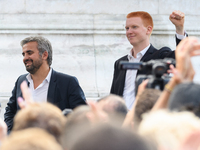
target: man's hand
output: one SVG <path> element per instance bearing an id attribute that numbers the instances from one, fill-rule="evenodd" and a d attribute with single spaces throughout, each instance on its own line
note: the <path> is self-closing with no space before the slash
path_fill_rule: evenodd
<path id="1" fill-rule="evenodd" d="M 196 56 L 200 55 L 200 43 L 199 43 L 197 38 L 191 37 L 187 38 L 186 38 L 180 42 L 180 45 L 178 45 L 175 52 L 176 56 L 176 67 L 175 69 L 173 65 L 170 65 L 170 70 L 168 70 L 168 73 L 172 73 L 174 74 L 173 78 L 176 82 L 178 84 L 182 82 L 186 82 L 190 81 L 190 82 L 192 81 L 195 74 L 195 72 L 191 62 L 191 58 L 192 56 Z"/>
<path id="2" fill-rule="evenodd" d="M 180 42 L 180 43 L 177 47 L 175 52 L 176 58 L 176 69 L 182 74 L 183 78 L 188 78 L 189 73 L 193 72 L 193 66 L 192 68 L 191 58 L 192 56 L 196 56 L 200 55 L 200 42 L 198 42 L 198 39 L 193 37 L 188 37 L 190 38 L 186 38 Z"/>
<path id="3" fill-rule="evenodd" d="M 0 141 L 2 141 L 7 135 L 7 126 L 5 122 L 0 118 Z"/>
<path id="4" fill-rule="evenodd" d="M 191 61 L 191 57 L 200 55 L 200 42 L 198 42 L 198 39 L 193 37 L 188 37 L 184 39 L 183 39 L 177 47 L 175 51 L 176 61 L 176 67 L 175 69 L 173 65 L 170 65 L 170 72 L 168 73 L 173 73 L 174 75 L 168 83 L 168 88 L 166 89 L 172 89 L 180 83 L 185 82 L 191 82 L 193 79 L 195 72 L 192 65 Z M 152 109 L 152 111 L 155 111 L 159 109 L 167 108 L 169 97 L 171 93 L 171 91 L 169 90 L 164 90 L 161 95 Z"/>
<path id="5" fill-rule="evenodd" d="M 94 102 L 90 101 L 88 101 L 88 102 L 89 107 L 90 105 L 91 111 L 86 114 L 86 116 L 92 125 L 94 125 L 98 124 L 102 122 L 108 122 L 109 120 L 108 116 L 104 111 L 100 109 L 98 105 Z"/>
<path id="6" fill-rule="evenodd" d="M 27 85 L 26 81 L 23 81 L 20 86 L 22 92 L 23 98 L 24 96 L 24 100 L 22 97 L 20 97 L 16 100 L 18 100 L 18 104 L 21 109 L 25 108 L 26 107 L 31 103 L 33 103 L 32 95 L 31 94 L 30 90 Z"/>
<path id="7" fill-rule="evenodd" d="M 142 93 L 145 89 L 147 85 L 149 80 L 147 79 L 143 81 L 142 82 L 139 86 L 138 88 L 138 92 L 136 97 L 141 95 Z"/>
<path id="8" fill-rule="evenodd" d="M 176 33 L 182 35 L 184 35 L 184 22 L 185 14 L 183 12 L 179 11 L 173 11 L 172 14 L 170 14 L 169 18 L 171 22 L 175 25 L 176 29 Z"/>

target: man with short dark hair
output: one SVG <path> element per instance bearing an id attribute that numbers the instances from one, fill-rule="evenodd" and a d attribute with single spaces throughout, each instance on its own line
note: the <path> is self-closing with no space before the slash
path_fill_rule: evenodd
<path id="1" fill-rule="evenodd" d="M 18 97 L 22 97 L 22 93 L 20 87 L 21 83 L 26 80 L 28 84 L 32 94 L 33 98 L 36 102 L 49 102 L 54 104 L 62 110 L 66 108 L 70 108 L 72 109 L 79 105 L 86 104 L 84 94 L 80 86 L 76 77 L 71 76 L 54 71 L 50 66 L 52 62 L 52 47 L 50 41 L 43 37 L 39 37 L 28 37 L 21 41 L 23 59 L 26 69 L 29 73 L 21 76 L 17 79 L 11 96 L 7 105 L 5 114 L 4 115 L 5 121 L 8 127 L 8 131 L 10 132 L 13 126 L 13 119 L 19 108 L 17 101 Z"/>
<path id="2" fill-rule="evenodd" d="M 147 88 L 139 95 L 135 108 L 134 119 L 133 123 L 134 121 L 134 127 L 136 130 L 142 120 L 142 115 L 145 113 L 149 112 L 153 107 L 156 102 L 161 94 L 161 91 L 157 89 L 153 89 Z"/>
<path id="3" fill-rule="evenodd" d="M 139 135 L 115 126 L 114 126 L 106 124 L 105 125 L 101 125 L 88 130 L 83 135 L 79 136 L 69 149 L 72 150 L 120 150 L 154 150 L 156 147 L 151 143 Z"/>
<path id="4" fill-rule="evenodd" d="M 127 111 L 128 111 L 124 101 L 122 97 L 121 99 L 121 97 L 116 95 L 111 94 L 109 95 L 98 100 L 98 101 L 97 105 L 104 111 L 109 114 L 111 114 L 115 113 L 120 114 L 125 117 L 127 113 Z"/>
<path id="5" fill-rule="evenodd" d="M 195 83 L 191 82 L 185 82 L 187 83 L 182 83 L 176 86 L 170 96 L 168 104 L 168 109 L 172 110 L 173 111 L 188 111 L 192 112 L 197 116 L 200 118 L 200 97 L 199 99 L 200 93 L 199 95 L 200 88 L 200 84 Z"/>

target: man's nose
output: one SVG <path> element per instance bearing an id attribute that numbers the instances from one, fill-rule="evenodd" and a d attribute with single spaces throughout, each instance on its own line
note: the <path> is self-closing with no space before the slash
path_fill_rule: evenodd
<path id="1" fill-rule="evenodd" d="M 126 30 L 126 33 L 132 33 L 132 30 L 130 28 Z"/>
<path id="2" fill-rule="evenodd" d="M 23 59 L 24 60 L 28 59 L 28 55 L 26 54 L 24 54 Z"/>

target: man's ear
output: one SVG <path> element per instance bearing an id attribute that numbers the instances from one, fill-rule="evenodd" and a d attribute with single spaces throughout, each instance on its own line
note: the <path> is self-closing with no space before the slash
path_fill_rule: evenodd
<path id="1" fill-rule="evenodd" d="M 48 56 L 48 52 L 46 51 L 42 54 L 42 58 L 45 60 L 47 60 Z"/>
<path id="2" fill-rule="evenodd" d="M 151 26 L 147 26 L 147 35 L 151 35 L 152 31 L 153 31 L 153 27 Z"/>

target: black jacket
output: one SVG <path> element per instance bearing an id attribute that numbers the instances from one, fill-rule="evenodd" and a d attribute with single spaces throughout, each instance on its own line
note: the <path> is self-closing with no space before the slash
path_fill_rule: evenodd
<path id="1" fill-rule="evenodd" d="M 126 55 L 115 61 L 114 68 L 114 72 L 113 79 L 110 92 L 111 94 L 115 94 L 121 96 L 123 96 L 123 93 L 125 84 L 126 70 L 120 70 L 119 67 L 119 62 L 122 61 L 128 61 L 128 59 L 127 55 Z M 145 54 L 141 59 L 140 61 L 142 62 L 146 62 L 150 60 L 158 59 L 169 58 L 174 58 L 175 60 L 175 51 L 173 51 L 168 47 L 163 47 L 159 50 L 155 48 L 151 45 Z M 142 74 L 148 74 L 144 71 L 139 71 L 138 70 L 137 75 Z M 178 45 L 180 41 L 180 40 L 176 38 L 176 44 Z"/>

